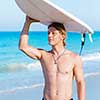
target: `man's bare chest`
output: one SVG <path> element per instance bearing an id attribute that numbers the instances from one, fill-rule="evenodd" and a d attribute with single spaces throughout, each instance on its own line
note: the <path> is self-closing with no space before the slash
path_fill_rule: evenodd
<path id="1" fill-rule="evenodd" d="M 43 59 L 41 63 L 42 63 L 42 67 L 48 72 L 55 72 L 68 73 L 72 71 L 74 64 L 73 60 L 71 60 L 73 59 L 68 56 L 63 56 L 58 59 L 56 63 L 55 64 L 54 58 L 50 55 L 47 56 Z"/>

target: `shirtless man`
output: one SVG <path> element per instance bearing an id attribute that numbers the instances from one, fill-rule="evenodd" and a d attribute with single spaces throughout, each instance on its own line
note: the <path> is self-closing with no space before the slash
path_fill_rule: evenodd
<path id="1" fill-rule="evenodd" d="M 44 76 L 45 80 L 44 92 L 43 96 L 44 96 L 42 100 L 73 100 L 72 97 L 72 81 L 74 76 L 76 81 L 77 86 L 78 100 L 85 100 L 85 83 L 82 68 L 82 63 L 81 59 L 78 55 L 73 53 L 65 48 L 65 43 L 64 41 L 66 37 L 66 32 L 64 27 L 63 24 L 59 23 L 52 23 L 52 24 L 48 26 L 48 41 L 52 48 L 52 50 L 51 51 L 47 51 L 40 49 L 35 48 L 28 45 L 28 33 L 30 25 L 33 22 L 38 22 L 38 20 L 32 19 L 30 17 L 26 16 L 26 20 L 21 34 L 19 45 L 19 49 L 23 51 L 26 54 L 33 59 L 36 59 L 40 61 L 42 66 Z"/>

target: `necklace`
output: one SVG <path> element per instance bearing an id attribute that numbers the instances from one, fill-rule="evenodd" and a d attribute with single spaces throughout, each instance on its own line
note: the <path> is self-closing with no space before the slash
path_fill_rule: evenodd
<path id="1" fill-rule="evenodd" d="M 58 59 L 64 54 L 66 50 L 64 49 L 62 53 L 61 52 L 59 56 L 55 58 L 53 54 L 52 55 L 54 60 L 54 64 L 57 64 Z"/>

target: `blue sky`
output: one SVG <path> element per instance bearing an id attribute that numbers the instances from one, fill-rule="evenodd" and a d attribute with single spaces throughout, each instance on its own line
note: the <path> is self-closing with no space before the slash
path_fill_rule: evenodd
<path id="1" fill-rule="evenodd" d="M 49 0 L 51 1 L 59 6 L 63 8 L 67 11 L 71 13 L 77 17 L 82 20 L 86 23 L 91 27 L 92 27 L 93 30 L 97 30 L 100 31 L 100 0 Z M 15 2 L 15 0 L 1 0 L 0 3 L 0 31 L 21 31 L 22 27 L 24 23 L 25 18 L 25 14 L 19 9 Z M 34 24 L 36 25 L 32 25 L 31 30 L 36 30 L 34 31 L 41 30 L 39 31 L 43 30 L 46 30 L 46 27 L 44 25 L 40 24 Z"/>

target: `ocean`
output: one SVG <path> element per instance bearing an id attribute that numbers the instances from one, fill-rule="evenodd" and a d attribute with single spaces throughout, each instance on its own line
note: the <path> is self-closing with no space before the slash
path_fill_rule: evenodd
<path id="1" fill-rule="evenodd" d="M 19 91 L 24 89 L 33 88 L 33 89 L 36 88 L 43 87 L 43 83 L 44 81 L 41 66 L 39 61 L 35 60 L 32 59 L 28 57 L 18 49 L 19 42 L 20 32 L 0 32 L 0 97 L 2 94 L 11 93 L 15 91 Z M 88 80 L 89 79 L 87 78 L 96 76 L 100 81 L 100 77 L 98 77 L 100 74 L 100 36 L 100 32 L 98 31 L 92 35 L 93 41 L 93 43 L 90 42 L 89 39 L 88 35 L 86 35 L 86 41 L 81 55 L 83 62 L 83 67 L 84 75 L 86 79 L 87 82 Z M 37 32 L 30 32 L 29 39 L 29 44 L 37 48 L 41 48 L 46 50 L 50 50 L 51 48 L 48 44 L 47 32 L 39 32 L 35 31 Z M 81 46 L 81 35 L 76 33 L 76 34 L 68 32 L 67 38 L 66 41 L 66 48 L 78 54 L 79 54 Z M 100 100 L 100 96 L 98 94 L 98 100 Z M 98 87 L 96 91 L 98 91 L 100 88 L 100 87 Z M 8 100 L 2 98 L 1 100 Z M 88 98 L 92 97 L 90 96 L 86 97 Z M 74 98 L 76 98 L 74 94 Z M 33 100 L 37 100 L 39 99 L 35 99 Z M 96 95 L 95 93 L 94 97 Z M 93 100 L 95 99 L 90 99 Z M 42 93 L 41 94 L 42 96 Z"/>

